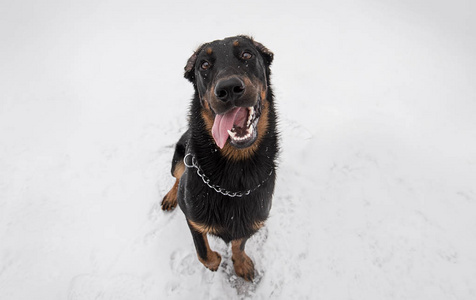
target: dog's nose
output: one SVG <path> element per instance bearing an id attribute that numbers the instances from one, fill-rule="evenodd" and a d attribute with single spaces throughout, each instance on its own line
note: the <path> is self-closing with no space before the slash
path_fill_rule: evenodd
<path id="1" fill-rule="evenodd" d="M 237 77 L 231 77 L 231 78 L 220 80 L 217 84 L 215 88 L 215 96 L 219 99 L 224 102 L 233 101 L 239 98 L 243 94 L 245 90 L 245 86 L 242 80 Z"/>

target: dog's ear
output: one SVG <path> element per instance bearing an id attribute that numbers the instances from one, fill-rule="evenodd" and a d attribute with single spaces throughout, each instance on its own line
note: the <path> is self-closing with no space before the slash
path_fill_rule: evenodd
<path id="1" fill-rule="evenodd" d="M 259 51 L 268 66 L 271 65 L 272 62 L 274 57 L 274 54 L 262 44 L 253 40 L 253 43 L 254 45 Z"/>
<path id="2" fill-rule="evenodd" d="M 184 69 L 185 70 L 184 77 L 193 83 L 195 80 L 195 65 L 197 57 L 198 51 L 198 50 L 194 52 L 194 53 L 188 60 L 186 65 Z"/>

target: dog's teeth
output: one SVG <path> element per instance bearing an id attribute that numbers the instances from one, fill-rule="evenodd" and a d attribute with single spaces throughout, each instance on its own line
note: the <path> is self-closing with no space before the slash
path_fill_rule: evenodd
<path id="1" fill-rule="evenodd" d="M 247 128 L 243 136 L 238 135 L 238 133 L 232 130 L 227 130 L 227 131 L 229 135 L 232 140 L 240 142 L 246 140 L 250 139 L 252 136 L 254 128 L 254 126 L 251 126 Z"/>
<path id="2" fill-rule="evenodd" d="M 227 130 L 228 134 L 234 139 L 236 138 L 236 133 L 231 131 L 232 130 Z"/>
<path id="3" fill-rule="evenodd" d="M 247 122 L 247 127 L 249 127 L 254 116 L 254 108 L 252 107 L 250 108 L 249 109 L 249 114 Z"/>

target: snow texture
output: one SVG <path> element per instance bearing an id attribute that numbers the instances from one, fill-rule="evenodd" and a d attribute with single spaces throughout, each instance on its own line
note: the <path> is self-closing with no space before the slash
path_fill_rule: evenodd
<path id="1" fill-rule="evenodd" d="M 472 1 L 242 1 L 97 1 L 1 1 L 0 10 L 0 299 L 399 299 L 476 299 L 476 2 Z M 213 274 L 199 263 L 182 211 L 163 213 L 158 204 L 174 182 L 169 170 L 174 144 L 186 127 L 186 114 L 193 91 L 191 84 L 182 78 L 186 60 L 200 43 L 238 34 L 251 34 L 275 53 L 272 81 L 276 94 L 282 143 L 277 184 L 272 211 L 266 226 L 247 243 L 247 252 L 254 261 L 259 275 L 255 284 L 246 283 L 234 274 L 230 248 L 219 239 L 211 239 L 211 247 L 223 255 L 219 270 Z"/>

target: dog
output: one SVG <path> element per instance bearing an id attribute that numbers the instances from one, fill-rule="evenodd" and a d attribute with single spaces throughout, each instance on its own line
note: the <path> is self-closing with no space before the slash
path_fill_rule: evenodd
<path id="1" fill-rule="evenodd" d="M 270 212 L 276 177 L 276 161 L 278 153 L 278 135 L 276 127 L 277 120 L 274 104 L 274 98 L 270 83 L 270 66 L 273 60 L 273 53 L 264 46 L 249 37 L 240 35 L 202 44 L 188 60 L 185 69 L 184 77 L 194 85 L 194 96 L 190 107 L 188 129 L 181 137 L 176 145 L 172 161 L 171 173 L 176 180 L 172 188 L 162 200 L 161 206 L 164 211 L 173 210 L 178 204 L 185 216 L 192 235 L 199 261 L 211 271 L 217 271 L 221 261 L 221 255 L 210 249 L 207 234 L 219 237 L 228 244 L 231 242 L 233 264 L 236 274 L 247 281 L 253 281 L 255 274 L 253 262 L 245 252 L 246 241 L 263 226 Z"/>

